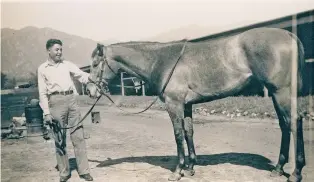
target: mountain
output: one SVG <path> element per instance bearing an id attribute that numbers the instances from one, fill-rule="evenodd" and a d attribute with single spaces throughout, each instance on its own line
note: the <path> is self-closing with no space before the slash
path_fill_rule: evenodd
<path id="1" fill-rule="evenodd" d="M 205 27 L 197 25 L 190 25 L 182 27 L 181 27 L 164 32 L 152 37 L 149 37 L 143 40 L 148 41 L 152 41 L 165 42 L 178 40 L 187 39 L 199 38 L 200 37 L 206 36 L 214 32 L 218 32 L 218 31 L 220 27 Z"/>
<path id="2" fill-rule="evenodd" d="M 120 41 L 116 39 L 109 39 L 101 41 L 102 44 L 107 45 L 114 44 L 115 43 L 119 43 Z"/>
<path id="3" fill-rule="evenodd" d="M 63 44 L 63 54 L 64 58 L 71 61 L 80 67 L 88 65 L 89 63 L 91 53 L 96 46 L 97 42 L 93 40 L 69 34 L 49 28 L 26 27 L 19 30 L 16 30 L 8 28 L 1 28 L 1 71 L 8 75 L 9 77 L 24 78 L 28 77 L 32 74 L 29 73 L 35 73 L 39 65 L 47 60 L 47 55 L 45 47 L 46 41 L 51 38 L 57 38 L 62 40 Z"/>

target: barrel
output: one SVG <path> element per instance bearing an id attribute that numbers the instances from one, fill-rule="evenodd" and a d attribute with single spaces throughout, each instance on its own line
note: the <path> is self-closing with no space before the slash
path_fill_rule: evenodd
<path id="1" fill-rule="evenodd" d="M 43 130 L 43 111 L 40 106 L 39 104 L 27 104 L 25 108 L 25 112 L 27 131 L 27 135 L 38 134 L 42 134 Z"/>

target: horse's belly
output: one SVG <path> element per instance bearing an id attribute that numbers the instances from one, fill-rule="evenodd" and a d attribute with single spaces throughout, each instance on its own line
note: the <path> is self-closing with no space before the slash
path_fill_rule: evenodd
<path id="1" fill-rule="evenodd" d="M 216 82 L 215 83 L 215 78 L 212 78 L 212 81 L 208 81 L 207 83 L 200 83 L 195 82 L 191 83 L 188 84 L 189 90 L 186 96 L 185 103 L 192 102 L 196 102 L 199 100 L 207 100 L 205 101 L 213 100 L 217 98 L 221 98 L 233 95 L 239 92 L 250 82 L 250 78 L 252 75 L 252 73 L 243 73 L 241 74 L 234 74 L 232 77 L 230 76 L 222 81 L 222 78 L 215 77 L 220 81 Z"/>
<path id="2" fill-rule="evenodd" d="M 192 90 L 198 91 L 203 94 L 206 95 L 215 95 L 221 93 L 225 91 L 229 91 L 234 89 L 235 88 L 236 88 L 243 82 L 253 74 L 251 73 L 242 73 L 244 74 L 239 74 L 227 75 L 227 74 L 223 76 L 217 77 L 207 81 L 206 83 L 202 82 L 198 83 L 194 82 L 189 84 L 189 88 Z"/>

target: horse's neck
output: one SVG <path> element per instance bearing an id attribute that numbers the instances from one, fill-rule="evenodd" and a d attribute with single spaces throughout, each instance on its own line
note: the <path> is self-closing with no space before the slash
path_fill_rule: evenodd
<path id="1" fill-rule="evenodd" d="M 112 48 L 112 55 L 113 59 L 117 61 L 119 63 L 122 70 L 134 76 L 139 77 L 142 79 L 146 80 L 146 81 L 150 79 L 151 71 L 152 66 L 154 65 L 157 60 L 158 62 L 158 60 L 154 58 L 147 55 L 148 53 L 142 50 L 138 50 L 134 48 L 127 47 L 121 46 L 115 46 L 113 47 Z"/>
<path id="2" fill-rule="evenodd" d="M 161 62 L 171 62 L 171 60 L 175 60 L 178 56 L 181 50 L 184 43 L 171 43 L 167 44 L 156 43 L 147 45 L 136 44 L 129 46 L 118 45 L 112 47 L 112 54 L 113 58 L 121 64 L 121 69 L 128 73 L 147 81 L 151 80 L 151 75 L 155 68 L 156 64 L 165 64 Z"/>

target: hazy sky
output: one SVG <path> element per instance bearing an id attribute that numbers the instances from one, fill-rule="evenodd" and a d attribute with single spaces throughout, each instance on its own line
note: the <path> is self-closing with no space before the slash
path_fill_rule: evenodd
<path id="1" fill-rule="evenodd" d="M 1 7 L 1 28 L 7 27 L 17 29 L 22 28 L 26 26 L 47 27 L 100 41 L 108 39 L 117 39 L 121 41 L 136 40 L 154 36 L 167 31 L 184 26 L 195 25 L 218 28 L 222 30 L 227 30 L 233 28 L 276 18 L 307 10 L 314 9 L 314 0 L 126 0 L 80 1 L 68 0 L 58 1 L 54 0 L 44 1 L 14 1 L 2 0 Z"/>

